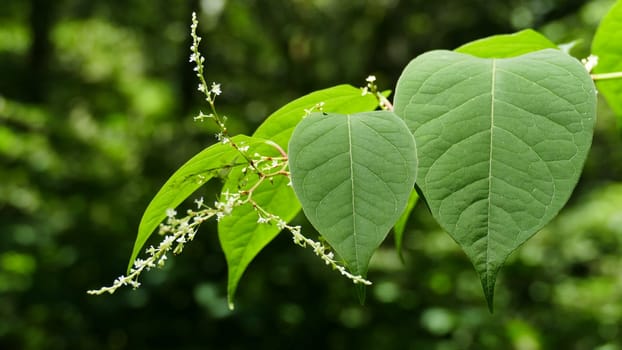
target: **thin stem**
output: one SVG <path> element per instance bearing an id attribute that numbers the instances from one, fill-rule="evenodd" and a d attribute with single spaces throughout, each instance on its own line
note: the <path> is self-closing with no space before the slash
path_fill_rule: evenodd
<path id="1" fill-rule="evenodd" d="M 287 154 L 281 146 L 280 146 L 276 143 L 270 140 L 267 140 L 266 143 L 267 144 L 273 147 L 278 150 L 281 155 L 287 160 Z"/>
<path id="2" fill-rule="evenodd" d="M 622 72 L 612 72 L 610 73 L 605 73 L 595 74 L 591 74 L 591 78 L 594 80 L 603 80 L 614 79 L 618 79 L 622 78 Z"/>

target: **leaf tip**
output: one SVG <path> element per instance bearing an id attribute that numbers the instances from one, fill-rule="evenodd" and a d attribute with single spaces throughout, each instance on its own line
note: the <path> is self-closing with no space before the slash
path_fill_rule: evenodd
<path id="1" fill-rule="evenodd" d="M 490 313 L 490 314 L 494 314 L 494 304 L 493 299 L 494 295 L 490 295 L 489 297 L 487 294 L 486 298 L 488 309 Z"/>
<path id="2" fill-rule="evenodd" d="M 227 295 L 227 299 L 228 309 L 231 311 L 235 310 L 234 297 L 237 286 L 237 282 L 236 280 L 232 286 L 232 278 L 230 277 L 228 282 Z"/>
<path id="3" fill-rule="evenodd" d="M 363 284 L 358 283 L 355 285 L 358 298 L 360 305 L 363 306 L 365 305 L 366 297 L 366 286 Z"/>
<path id="4" fill-rule="evenodd" d="M 229 311 L 233 311 L 235 309 L 234 298 L 235 291 L 235 287 L 231 288 L 231 286 L 228 286 L 227 295 L 227 304 Z"/>
<path id="5" fill-rule="evenodd" d="M 484 294 L 487 304 L 489 312 L 492 314 L 494 313 L 494 294 L 496 279 L 496 273 L 486 273 L 481 276 L 481 281 Z"/>
<path id="6" fill-rule="evenodd" d="M 401 248 L 401 247 L 397 248 L 396 247 L 398 257 L 402 265 L 406 265 L 406 263 L 403 252 Z"/>

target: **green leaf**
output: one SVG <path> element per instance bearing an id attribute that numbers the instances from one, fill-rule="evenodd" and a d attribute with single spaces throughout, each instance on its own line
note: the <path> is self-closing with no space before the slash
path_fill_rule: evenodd
<path id="1" fill-rule="evenodd" d="M 417 202 L 419 197 L 416 191 L 412 190 L 409 197 L 407 205 L 404 211 L 396 223 L 393 228 L 395 236 L 395 245 L 396 251 L 402 261 L 403 261 L 402 246 L 403 240 L 403 236 L 409 217 Z"/>
<path id="2" fill-rule="evenodd" d="M 591 143 L 596 111 L 596 92 L 590 76 L 577 60 L 557 50 L 548 49 L 517 57 L 502 59 L 485 59 L 448 51 L 434 51 L 421 55 L 409 63 L 398 82 L 395 101 L 395 113 L 405 119 L 417 142 L 419 161 L 419 186 L 434 217 L 468 255 L 479 275 L 489 306 L 492 312 L 494 288 L 497 273 L 508 256 L 554 217 L 565 204 L 577 182 Z"/>
<path id="3" fill-rule="evenodd" d="M 392 112 L 378 111 L 349 115 L 316 113 L 303 120 L 296 128 L 290 142 L 289 161 L 292 185 L 308 219 L 345 262 L 350 271 L 355 274 L 366 275 L 370 258 L 404 210 L 415 182 L 417 161 L 414 139 L 403 121 Z"/>
<path id="4" fill-rule="evenodd" d="M 316 91 L 295 100 L 287 104 L 275 112 L 270 116 L 261 124 L 253 135 L 254 136 L 268 139 L 276 143 L 286 150 L 292 133 L 297 124 L 301 121 L 305 114 L 305 109 L 310 109 L 319 103 L 324 102 L 323 110 L 326 112 L 341 113 L 356 113 L 374 110 L 378 105 L 376 99 L 370 94 L 361 97 L 361 90 L 350 85 L 344 84 L 321 90 Z"/>
<path id="5" fill-rule="evenodd" d="M 349 113 L 366 111 L 375 109 L 377 105 L 376 99 L 372 95 L 361 96 L 361 90 L 348 85 L 339 85 L 334 87 L 314 92 L 293 101 L 284 106 L 268 117 L 256 131 L 253 136 L 273 141 L 285 150 L 295 126 L 300 122 L 305 114 L 305 109 L 310 109 L 319 103 L 324 102 L 323 110 L 340 113 Z M 276 226 L 257 223 L 258 216 L 252 206 L 246 205 L 234 209 L 231 215 L 224 218 L 218 224 L 219 237 L 228 265 L 228 295 L 229 307 L 233 309 L 233 301 L 236 289 L 243 274 L 252 260 L 280 231 Z M 263 184 L 253 197 L 258 204 L 269 212 L 277 215 L 286 222 L 291 221 L 299 212 L 301 207 L 293 191 L 284 177 L 279 177 L 271 184 Z M 233 170 L 222 190 L 236 191 L 242 177 L 241 169 Z M 259 152 L 264 155 L 272 154 L 277 155 L 274 148 L 264 146 Z"/>
<path id="6" fill-rule="evenodd" d="M 622 72 L 622 1 L 617 1 L 601 22 L 597 30 L 592 43 L 592 54 L 598 56 L 598 63 L 592 72 L 596 74 L 618 72 Z M 622 77 L 617 79 L 597 80 L 596 83 L 598 89 L 605 98 L 608 104 L 618 117 L 622 121 Z"/>
<path id="7" fill-rule="evenodd" d="M 233 298 L 240 279 L 253 258 L 279 233 L 280 229 L 276 225 L 262 224 L 258 223 L 259 216 L 250 203 L 233 209 L 232 214 L 222 218 L 218 224 L 218 233 L 220 242 L 228 264 L 228 302 L 230 309 L 234 308 Z M 253 199 L 261 207 L 271 213 L 278 216 L 286 222 L 292 219 L 300 211 L 300 205 L 292 189 L 288 184 L 290 179 L 285 176 L 275 176 L 272 181 L 264 181 L 253 193 Z M 244 175 L 239 168 L 231 172 L 222 190 L 237 193 L 240 189 L 247 190 L 256 183 L 257 174 Z M 250 150 L 250 154 L 257 152 L 266 156 L 279 156 L 278 150 L 267 145 L 260 145 Z"/>
<path id="8" fill-rule="evenodd" d="M 211 146 L 197 154 L 178 169 L 166 182 L 148 205 L 142 217 L 128 266 L 128 273 L 134 261 L 150 236 L 166 216 L 166 210 L 175 208 L 191 195 L 195 191 L 222 170 L 234 167 L 239 156 L 238 152 L 229 145 L 219 143 Z M 265 141 L 242 135 L 232 137 L 233 142 L 252 145 Z M 247 164 L 243 162 L 238 164 Z"/>
<path id="9" fill-rule="evenodd" d="M 557 48 L 557 46 L 543 35 L 531 29 L 527 29 L 511 34 L 496 35 L 471 42 L 459 47 L 454 51 L 473 55 L 484 58 L 504 58 L 518 56 L 531 52 L 549 48 Z"/>

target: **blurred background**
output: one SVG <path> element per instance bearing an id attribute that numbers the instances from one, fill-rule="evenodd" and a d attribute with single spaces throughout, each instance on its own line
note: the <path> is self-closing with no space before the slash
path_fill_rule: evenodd
<path id="1" fill-rule="evenodd" d="M 232 0 L 173 1 L 155 0 L 1 0 L 0 5 L 0 349 L 384 349 L 622 349 L 622 142 L 616 120 L 602 101 L 593 145 L 583 177 L 568 205 L 554 221 L 511 256 L 497 283 L 495 314 L 488 312 L 478 279 L 469 261 L 447 234 L 439 230 L 422 202 L 415 209 L 405 236 L 404 264 L 398 259 L 390 237 L 372 261 L 367 305 L 359 306 L 352 284 L 328 269 L 311 251 L 294 246 L 288 234 L 277 237 L 255 260 L 240 283 L 235 312 L 226 309 L 226 264 L 212 223 L 203 226 L 197 239 L 163 269 L 144 274 L 140 290 L 122 289 L 113 295 L 89 296 L 85 291 L 109 284 L 125 270 L 142 211 L 165 180 L 190 157 L 215 141 L 214 130 L 191 119 L 203 107 L 189 58 L 189 25 L 192 10 L 198 12 L 208 80 L 222 83 L 223 93 L 218 100 L 219 110 L 230 117 L 230 132 L 250 134 L 267 115 L 288 101 L 311 91 L 342 83 L 362 86 L 367 75 L 376 74 L 380 87 L 392 89 L 407 61 L 429 49 L 451 49 L 477 38 L 534 27 L 559 44 L 579 39 L 572 53 L 581 58 L 588 55 L 591 36 L 612 0 L 407 1 L 391 0 L 363 1 L 313 0 L 272 1 Z M 218 182 L 197 193 L 214 199 Z"/>

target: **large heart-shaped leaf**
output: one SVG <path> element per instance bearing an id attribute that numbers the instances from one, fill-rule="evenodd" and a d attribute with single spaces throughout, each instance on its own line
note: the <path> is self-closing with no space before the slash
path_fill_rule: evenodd
<path id="1" fill-rule="evenodd" d="M 491 311 L 496 275 L 509 254 L 552 219 L 567 201 L 579 177 L 591 143 L 596 111 L 595 88 L 587 72 L 579 62 L 558 50 L 547 49 L 512 58 L 486 59 L 448 51 L 433 51 L 419 56 L 407 66 L 398 82 L 395 100 L 395 113 L 405 119 L 417 142 L 419 161 L 419 186 L 434 217 L 464 250 L 479 273 L 484 291 Z"/>
<path id="2" fill-rule="evenodd" d="M 306 111 L 322 102 L 324 111 L 343 113 L 370 111 L 377 107 L 377 100 L 370 94 L 362 97 L 360 89 L 347 85 L 339 85 L 329 88 L 316 91 L 301 97 L 287 104 L 269 116 L 258 128 L 252 136 L 270 140 L 286 150 L 292 133 L 295 127 L 302 119 Z M 218 222 L 218 234 L 228 266 L 228 278 L 227 291 L 229 307 L 233 308 L 233 298 L 241 277 L 252 260 L 281 230 L 276 226 L 257 223 L 258 216 L 252 205 L 248 204 L 234 209 L 230 215 L 223 218 Z M 278 177 L 274 181 L 262 184 L 253 195 L 255 202 L 264 209 L 288 222 L 298 214 L 301 208 L 286 178 Z M 236 192 L 243 177 L 240 167 L 232 171 L 223 187 L 223 191 Z M 263 145 L 262 149 L 252 150 L 251 154 L 258 152 L 263 155 L 279 155 L 276 149 Z"/>
<path id="3" fill-rule="evenodd" d="M 404 210 L 415 181 L 417 165 L 414 139 L 404 122 L 392 112 L 379 111 L 349 115 L 316 113 L 306 118 L 296 128 L 289 143 L 289 161 L 292 184 L 308 219 L 345 262 L 351 272 L 365 276 L 372 255 Z"/>

